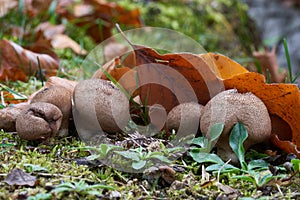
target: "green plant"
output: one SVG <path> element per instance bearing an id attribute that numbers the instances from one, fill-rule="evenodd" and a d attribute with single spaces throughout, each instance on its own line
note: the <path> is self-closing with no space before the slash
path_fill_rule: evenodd
<path id="1" fill-rule="evenodd" d="M 261 187 L 266 184 L 271 180 L 279 177 L 281 176 L 274 176 L 271 172 L 268 167 L 268 163 L 264 160 L 263 159 L 253 160 L 248 163 L 246 163 L 245 158 L 245 151 L 243 145 L 244 141 L 247 139 L 248 135 L 247 129 L 245 127 L 242 123 L 237 123 L 232 130 L 230 135 L 229 142 L 231 147 L 238 158 L 241 166 L 241 172 L 244 174 L 235 176 L 231 177 L 233 178 L 240 179 L 249 181 L 253 183 L 258 187 Z"/>
<path id="2" fill-rule="evenodd" d="M 266 184 L 271 180 L 282 176 L 274 176 L 271 172 L 268 167 L 268 163 L 262 159 L 253 160 L 248 163 L 245 160 L 245 150 L 243 144 L 246 139 L 247 139 L 248 135 L 247 129 L 245 127 L 242 123 L 237 123 L 233 128 L 230 134 L 229 139 L 229 143 L 233 151 L 239 160 L 241 168 L 234 167 L 234 166 L 223 162 L 216 154 L 210 153 L 210 146 L 213 141 L 217 139 L 223 130 L 223 126 L 217 124 L 212 127 L 210 131 L 211 138 L 210 140 L 206 138 L 202 137 L 194 139 L 192 143 L 200 146 L 200 148 L 190 147 L 190 153 L 191 157 L 198 163 L 213 163 L 206 168 L 207 171 L 211 171 L 220 173 L 221 172 L 225 173 L 226 172 L 243 173 L 240 175 L 235 175 L 230 178 L 245 180 L 254 183 L 257 187 L 261 187 Z"/>
<path id="3" fill-rule="evenodd" d="M 78 182 L 68 182 L 62 183 L 56 186 L 51 192 L 57 194 L 66 192 L 73 193 L 77 194 L 81 196 L 95 195 L 100 196 L 103 194 L 101 193 L 103 189 L 109 190 L 113 190 L 116 188 L 102 184 L 90 185 L 85 182 L 81 180 Z"/>
<path id="4" fill-rule="evenodd" d="M 0 146 L 1 152 L 0 150 L 0 155 L 4 153 L 9 151 L 12 146 L 13 148 L 14 144 L 6 143 L 1 143 Z M 2 134 L 2 131 L 0 131 L 0 134 Z"/>
<path id="5" fill-rule="evenodd" d="M 295 172 L 300 172 L 300 159 L 292 159 L 291 162 L 293 164 L 293 168 Z"/>
<path id="6" fill-rule="evenodd" d="M 26 171 L 30 173 L 31 172 L 38 172 L 40 171 L 49 172 L 49 169 L 48 169 L 44 167 L 39 166 L 41 165 L 27 164 L 22 165 L 27 169 Z"/>
<path id="7" fill-rule="evenodd" d="M 84 147 L 79 147 L 76 149 L 85 150 L 90 150 L 94 153 L 86 158 L 89 160 L 104 159 L 106 159 L 109 154 L 110 153 L 114 150 L 118 150 L 123 149 L 122 147 L 109 144 L 103 144 L 105 143 L 101 144 L 100 143 L 99 147 L 86 146 Z"/>
<path id="8" fill-rule="evenodd" d="M 52 199 L 52 194 L 48 193 L 38 193 L 38 194 L 34 196 L 30 196 L 26 199 L 31 200 L 48 200 Z"/>
<path id="9" fill-rule="evenodd" d="M 293 77 L 292 69 L 291 65 L 290 56 L 287 43 L 286 38 L 284 38 L 283 41 L 284 48 L 287 62 L 288 66 L 289 77 L 289 81 L 292 83 L 294 83 L 300 75 L 300 71 L 298 74 L 297 73 L 295 77 Z"/>
<path id="10" fill-rule="evenodd" d="M 247 170 L 247 165 L 245 161 L 245 150 L 243 144 L 246 139 L 247 139 L 248 135 L 248 133 L 245 127 L 242 123 L 237 123 L 233 128 L 230 135 L 229 140 L 229 142 L 230 146 L 235 154 L 238 158 L 241 166 L 243 170 Z"/>
<path id="11" fill-rule="evenodd" d="M 146 165 L 148 160 L 149 161 L 155 159 L 167 164 L 170 164 L 171 162 L 167 157 L 163 155 L 163 152 L 154 152 L 150 151 L 146 152 L 143 147 L 140 147 L 136 149 L 130 149 L 127 151 L 116 151 L 116 153 L 132 161 L 132 165 L 131 163 L 132 168 L 138 170 L 144 168 Z"/>
<path id="12" fill-rule="evenodd" d="M 222 132 L 224 128 L 224 124 L 219 123 L 215 123 L 211 128 L 209 133 L 206 137 L 202 137 L 194 138 L 191 143 L 192 146 L 190 148 L 190 154 L 193 159 L 198 163 L 211 162 L 219 164 L 224 164 L 224 162 L 215 154 L 210 154 L 211 148 L 212 148 L 212 144 L 218 139 Z"/>

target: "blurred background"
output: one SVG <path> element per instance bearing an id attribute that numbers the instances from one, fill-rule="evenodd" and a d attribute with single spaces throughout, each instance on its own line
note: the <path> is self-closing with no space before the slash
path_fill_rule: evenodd
<path id="1" fill-rule="evenodd" d="M 268 73 L 272 67 L 277 70 L 276 66 L 269 66 L 274 64 L 279 66 L 278 74 L 286 74 L 288 64 L 282 39 L 286 38 L 286 42 L 289 52 L 290 62 L 294 76 L 300 71 L 300 54 L 298 49 L 300 37 L 300 4 L 298 0 L 170 0 L 125 0 L 115 1 L 93 0 L 0 0 L 0 39 L 7 39 L 17 43 L 23 47 L 41 53 L 41 49 L 50 48 L 60 58 L 60 65 L 68 79 L 77 75 L 68 72 L 71 66 L 79 66 L 85 55 L 83 51 L 77 52 L 66 39 L 57 40 L 57 34 L 64 34 L 82 49 L 88 52 L 99 43 L 117 32 L 114 25 L 118 22 L 123 30 L 145 26 L 151 26 L 169 28 L 186 34 L 201 44 L 207 51 L 221 53 L 235 60 L 252 71 Z M 272 47 L 277 47 L 277 51 L 269 56 Z M 285 79 L 271 81 L 275 82 L 292 82 Z"/>

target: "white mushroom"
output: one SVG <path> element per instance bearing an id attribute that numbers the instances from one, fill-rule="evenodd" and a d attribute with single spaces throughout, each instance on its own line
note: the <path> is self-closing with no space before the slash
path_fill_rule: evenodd
<path id="1" fill-rule="evenodd" d="M 229 145 L 229 136 L 232 129 L 234 125 L 238 122 L 240 122 L 244 124 L 248 132 L 248 137 L 244 143 L 244 147 L 246 150 L 252 145 L 262 142 L 266 140 L 270 137 L 271 133 L 271 121 L 266 107 L 262 101 L 252 93 L 246 93 L 244 94 L 238 93 L 236 89 L 232 89 L 220 93 L 210 100 L 204 108 L 200 123 L 201 131 L 204 135 L 208 134 L 212 126 L 217 123 L 224 123 L 224 129 L 216 145 L 218 154 L 223 160 L 227 160 L 231 159 L 233 163 L 238 163 L 237 158 L 231 149 Z"/>

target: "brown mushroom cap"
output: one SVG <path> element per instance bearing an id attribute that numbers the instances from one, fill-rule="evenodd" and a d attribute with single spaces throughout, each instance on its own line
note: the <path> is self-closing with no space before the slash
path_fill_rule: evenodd
<path id="1" fill-rule="evenodd" d="M 56 136 L 61 125 L 62 118 L 62 114 L 59 108 L 52 104 L 48 103 L 39 102 L 37 103 L 33 103 L 31 104 L 19 114 L 16 120 L 16 129 L 18 134 L 20 138 L 28 140 L 46 140 L 52 138 Z"/>
<path id="2" fill-rule="evenodd" d="M 195 102 L 189 102 L 187 103 L 183 103 L 178 105 L 171 110 L 168 115 L 167 120 L 167 127 L 170 132 L 173 128 L 176 132 L 180 129 L 188 134 L 196 133 L 198 129 L 200 119 L 204 106 Z"/>
<path id="3" fill-rule="evenodd" d="M 237 163 L 237 159 L 229 145 L 229 136 L 232 129 L 234 125 L 238 122 L 240 122 L 244 124 L 248 132 L 248 137 L 244 144 L 245 149 L 247 149 L 252 145 L 262 142 L 266 140 L 270 137 L 271 133 L 271 121 L 266 107 L 262 101 L 252 93 L 243 93 L 245 94 L 238 93 L 236 89 L 232 89 L 220 93 L 210 100 L 204 108 L 200 123 L 201 132 L 205 135 L 209 134 L 210 127 L 217 123 L 224 123 L 224 129 L 216 145 L 218 152 L 219 156 L 224 160 L 232 159 L 233 163 Z"/>
<path id="4" fill-rule="evenodd" d="M 30 103 L 43 102 L 50 103 L 54 105 L 60 109 L 63 115 L 63 117 L 61 127 L 59 133 L 60 136 L 64 136 L 68 134 L 68 130 L 69 122 L 72 112 L 71 114 L 72 105 L 71 104 L 72 90 L 60 85 L 51 85 L 41 89 L 41 90 L 34 94 L 31 98 Z"/>
<path id="5" fill-rule="evenodd" d="M 101 131 L 108 133 L 115 133 L 122 130 L 127 124 L 129 119 L 129 102 L 126 96 L 115 86 L 109 81 L 104 80 L 100 79 L 92 79 L 79 82 L 74 89 L 73 98 L 74 105 L 73 106 L 73 114 L 77 130 L 78 130 L 81 136 L 86 134 L 89 138 L 88 134 L 92 134 Z"/>
<path id="6" fill-rule="evenodd" d="M 7 132 L 12 132 L 16 131 L 16 125 L 15 127 L 17 117 L 21 112 L 24 109 L 28 106 L 28 103 L 19 103 L 14 106 L 10 107 L 7 107 L 3 109 L 0 109 L 0 129 L 2 129 Z"/>

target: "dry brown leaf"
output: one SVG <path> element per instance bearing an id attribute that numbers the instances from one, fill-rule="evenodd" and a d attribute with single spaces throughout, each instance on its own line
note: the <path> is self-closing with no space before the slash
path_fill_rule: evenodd
<path id="1" fill-rule="evenodd" d="M 75 24 L 80 27 L 88 27 L 86 32 L 92 37 L 95 42 L 100 42 L 112 36 L 112 29 L 115 23 L 118 23 L 132 25 L 138 27 L 142 27 L 142 22 L 141 22 L 139 9 L 128 10 L 114 2 L 110 2 L 94 0 L 86 0 L 84 3 L 76 5 L 74 11 L 65 16 L 71 21 L 74 21 Z M 80 22 L 75 22 L 79 20 L 77 20 L 80 15 Z"/>
<path id="2" fill-rule="evenodd" d="M 259 52 L 257 51 L 253 52 L 253 56 L 256 58 L 257 58 L 261 65 L 263 73 L 266 77 L 267 76 L 269 72 L 271 76 L 270 75 L 271 82 L 280 83 L 284 82 L 284 81 L 286 77 L 286 71 L 285 71 L 281 73 L 279 71 L 280 68 L 278 64 L 277 65 L 276 47 L 277 46 L 273 47 L 271 51 L 267 48 L 266 47 L 264 52 Z"/>
<path id="3" fill-rule="evenodd" d="M 34 186 L 38 184 L 38 181 L 36 177 L 24 172 L 24 171 L 18 168 L 14 168 L 7 176 L 4 182 L 5 182 L 10 185 L 23 186 Z"/>
<path id="4" fill-rule="evenodd" d="M 109 43 L 105 45 L 104 49 L 104 53 L 105 59 L 107 62 L 111 60 L 120 55 L 123 55 L 129 50 L 128 47 L 122 44 L 114 42 L 109 42 Z"/>
<path id="5" fill-rule="evenodd" d="M 54 48 L 61 49 L 71 48 L 76 54 L 81 55 L 86 55 L 87 53 L 88 52 L 84 49 L 77 43 L 72 39 L 66 35 L 62 34 L 57 34 L 55 35 L 54 35 L 51 41 L 51 44 Z"/>
<path id="6" fill-rule="evenodd" d="M 151 48 L 134 45 L 134 57 L 126 55 L 126 59 L 118 58 L 108 63 L 104 67 L 120 84 L 132 94 L 133 90 L 141 86 L 135 93 L 138 93 L 143 103 L 151 106 L 152 105 L 157 104 L 161 105 L 166 109 L 167 113 L 180 102 L 198 101 L 200 104 L 204 105 L 215 95 L 224 90 L 222 82 L 220 81 L 202 58 L 197 55 L 187 53 L 169 54 L 161 55 Z M 107 79 L 98 69 L 97 76 Z M 125 73 L 127 77 L 123 77 Z M 138 87 L 136 84 L 138 81 Z"/>
<path id="7" fill-rule="evenodd" d="M 147 102 L 149 105 L 160 104 L 166 109 L 167 113 L 174 107 L 179 104 L 179 98 L 181 98 L 180 103 L 194 101 L 193 97 L 194 93 L 200 104 L 204 105 L 215 95 L 224 90 L 222 82 L 217 77 L 202 58 L 196 55 L 188 53 L 169 54 L 161 55 L 152 49 L 145 47 L 135 45 L 134 48 L 137 70 L 139 85 L 142 85 L 139 90 L 139 94 L 143 103 Z M 146 85 L 143 83 L 152 83 Z M 165 84 L 163 87 L 160 83 Z M 192 90 L 188 88 L 191 86 Z M 173 92 L 170 91 L 171 88 Z"/>
<path id="8" fill-rule="evenodd" d="M 23 12 L 29 15 L 30 16 L 35 16 L 39 14 L 44 13 L 48 11 L 50 6 L 53 2 L 53 0 L 24 0 Z M 57 13 L 61 15 L 67 12 L 67 10 L 66 10 L 68 6 L 72 6 L 73 0 L 58 0 L 57 3 L 55 10 L 56 12 Z"/>
<path id="9" fill-rule="evenodd" d="M 0 1 L 0 17 L 2 17 L 6 15 L 10 10 L 17 7 L 18 3 L 18 1 L 16 0 L 4 1 L 6 0 L 2 1 L 4 0 Z"/>
<path id="10" fill-rule="evenodd" d="M 55 35 L 59 34 L 63 34 L 65 30 L 65 25 L 61 24 L 57 25 L 53 25 L 49 23 L 51 22 L 44 22 L 40 24 L 36 27 L 35 31 L 37 31 L 35 32 L 41 31 L 45 37 L 46 39 L 50 39 L 51 40 Z"/>
<path id="11" fill-rule="evenodd" d="M 79 5 L 75 5 L 74 8 L 74 17 L 79 18 L 77 17 L 82 17 L 87 16 L 93 14 L 94 10 L 94 7 L 92 5 L 84 4 L 77 4 Z"/>
<path id="12" fill-rule="evenodd" d="M 36 53 L 29 50 L 25 49 L 17 44 L 4 39 L 0 41 L 1 60 L 0 77 L 1 81 L 10 80 L 14 81 L 17 80 L 26 81 L 27 76 L 37 75 L 39 70 L 38 59 L 39 57 L 40 65 L 41 69 L 45 71 L 46 76 L 53 73 L 53 70 L 57 70 L 59 62 L 55 59 L 49 55 L 45 54 Z"/>

